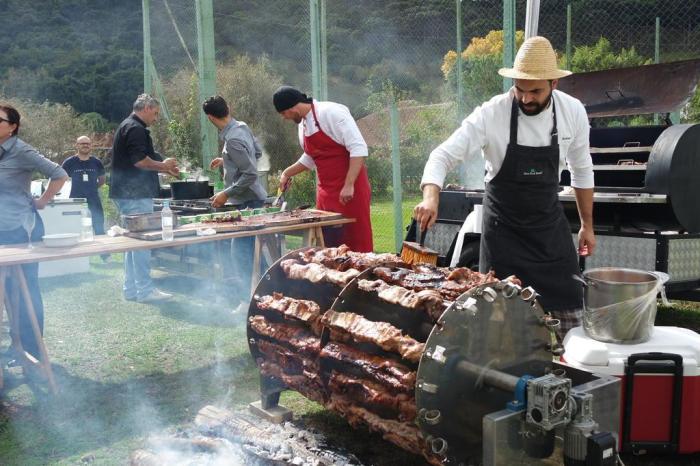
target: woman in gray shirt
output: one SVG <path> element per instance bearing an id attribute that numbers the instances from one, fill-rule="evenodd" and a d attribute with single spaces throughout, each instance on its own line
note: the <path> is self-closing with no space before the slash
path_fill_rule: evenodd
<path id="1" fill-rule="evenodd" d="M 44 226 L 36 210 L 44 208 L 61 188 L 68 177 L 66 172 L 58 165 L 40 154 L 32 147 L 17 137 L 20 126 L 20 114 L 13 106 L 0 103 L 0 206 L 0 245 L 27 243 L 29 235 L 23 224 L 34 225 L 31 235 L 32 241 L 40 241 L 44 233 Z M 43 334 L 43 308 L 38 279 L 38 263 L 22 265 L 40 329 Z M 35 357 L 39 356 L 37 342 L 34 336 L 24 300 L 20 298 L 19 327 L 20 339 L 25 350 Z M 32 175 L 36 170 L 51 180 L 42 197 L 34 200 L 31 195 L 30 187 Z M 5 284 L 5 290 L 13 290 L 19 286 L 13 278 L 8 278 Z M 33 222 L 27 220 L 33 217 Z"/>

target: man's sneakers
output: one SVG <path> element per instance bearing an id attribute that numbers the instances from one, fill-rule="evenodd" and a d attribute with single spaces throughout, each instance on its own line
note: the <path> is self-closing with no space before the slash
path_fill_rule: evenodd
<path id="1" fill-rule="evenodd" d="M 136 300 L 141 303 L 152 303 L 170 300 L 173 296 L 173 295 L 154 288 L 149 294 L 144 297 Z"/>
<path id="2" fill-rule="evenodd" d="M 141 298 L 129 296 L 123 297 L 128 301 L 133 301 L 141 303 L 153 303 L 165 301 L 170 300 L 173 296 L 173 295 L 154 288 L 149 294 Z"/>

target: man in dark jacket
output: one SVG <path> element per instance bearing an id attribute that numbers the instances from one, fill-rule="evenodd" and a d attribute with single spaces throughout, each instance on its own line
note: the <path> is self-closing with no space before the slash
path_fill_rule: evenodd
<path id="1" fill-rule="evenodd" d="M 112 176 L 110 182 L 110 196 L 116 204 L 120 215 L 153 213 L 153 198 L 158 196 L 157 172 L 163 172 L 175 176 L 179 175 L 179 169 L 175 159 L 170 158 L 160 161 L 154 150 L 152 140 L 147 127 L 156 122 L 160 112 L 160 103 L 148 94 L 140 94 L 133 105 L 133 113 L 120 124 L 114 135 L 113 148 Z M 123 289 L 125 299 L 140 302 L 152 302 L 170 299 L 171 295 L 156 289 L 150 276 L 150 250 L 125 252 L 125 283 Z"/>

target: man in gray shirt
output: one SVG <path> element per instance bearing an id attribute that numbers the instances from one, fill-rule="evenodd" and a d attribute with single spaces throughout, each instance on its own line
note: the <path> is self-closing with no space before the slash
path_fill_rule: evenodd
<path id="1" fill-rule="evenodd" d="M 227 202 L 241 208 L 257 208 L 263 206 L 267 194 L 258 177 L 257 162 L 262 155 L 262 150 L 251 130 L 246 124 L 231 117 L 228 105 L 222 96 L 212 96 L 203 103 L 203 110 L 212 124 L 216 126 L 219 131 L 220 138 L 223 142 L 222 157 L 216 158 L 210 163 L 210 168 L 214 169 L 223 165 L 225 189 L 212 197 L 212 207 L 221 207 Z M 229 288 L 241 301 L 248 300 L 252 273 L 254 237 L 234 239 L 232 246 L 230 257 L 223 260 L 224 272 L 232 284 Z"/>
<path id="2" fill-rule="evenodd" d="M 220 207 L 227 202 L 241 208 L 250 207 L 261 207 L 267 196 L 266 191 L 258 179 L 257 161 L 262 155 L 262 150 L 251 130 L 244 122 L 236 120 L 232 117 L 227 103 L 222 96 L 214 96 L 207 99 L 203 104 L 203 110 L 212 124 L 219 130 L 219 137 L 223 142 L 222 157 L 215 158 L 210 164 L 210 168 L 214 169 L 223 165 L 225 189 L 212 197 L 212 207 Z"/>

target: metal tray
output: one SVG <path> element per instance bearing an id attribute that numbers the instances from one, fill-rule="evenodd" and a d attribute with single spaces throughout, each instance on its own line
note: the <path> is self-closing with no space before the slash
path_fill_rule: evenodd
<path id="1" fill-rule="evenodd" d="M 155 213 L 127 215 L 120 215 L 120 226 L 132 232 L 137 232 L 155 230 L 161 230 L 161 215 L 160 211 Z M 173 228 L 177 227 L 178 223 L 178 219 L 177 214 L 173 213 Z"/>

